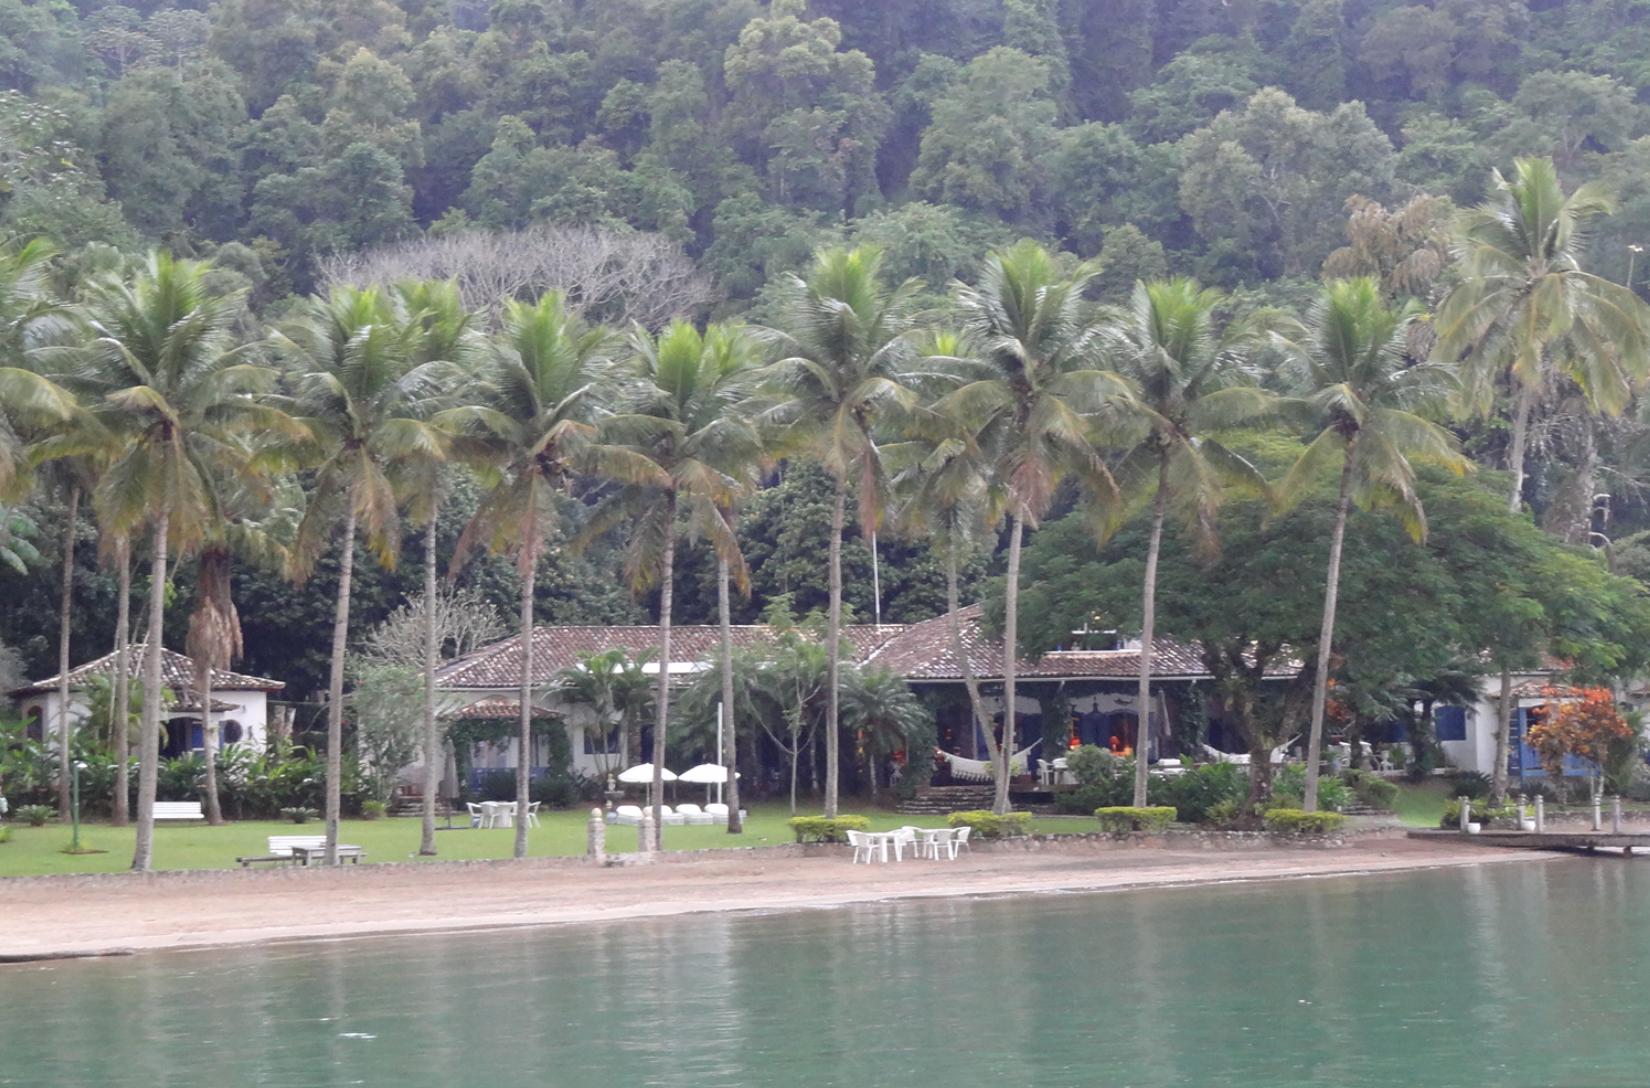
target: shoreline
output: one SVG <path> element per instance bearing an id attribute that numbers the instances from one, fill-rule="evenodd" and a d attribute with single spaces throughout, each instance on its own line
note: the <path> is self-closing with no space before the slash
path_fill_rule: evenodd
<path id="1" fill-rule="evenodd" d="M 62 959 L 364 938 L 488 932 L 505 929 L 642 921 L 705 914 L 768 913 L 935 899 L 1101 893 L 1399 873 L 1470 866 L 1554 860 L 1560 856 L 1393 838 L 1366 838 L 1335 849 L 1276 847 L 1229 851 L 1138 845 L 1075 844 L 1029 852 L 983 850 L 953 862 L 913 861 L 887 865 L 853 865 L 845 854 L 722 858 L 711 852 L 689 861 L 607 867 L 521 864 L 478 869 L 461 863 L 447 870 L 434 864 L 384 871 L 364 868 L 285 870 L 288 879 L 217 880 L 197 886 L 184 879 L 104 881 L 94 891 L 66 880 L 58 887 L 0 885 L 0 966 Z"/>

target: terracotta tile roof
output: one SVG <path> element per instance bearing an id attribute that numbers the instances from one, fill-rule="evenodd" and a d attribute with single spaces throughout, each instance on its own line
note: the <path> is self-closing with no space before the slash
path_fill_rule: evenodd
<path id="1" fill-rule="evenodd" d="M 945 616 L 909 625 L 870 656 L 870 663 L 891 669 L 911 682 L 961 680 L 963 676 Z M 1036 661 L 1019 661 L 1016 676 L 1030 680 L 1075 678 L 1132 679 L 1139 675 L 1139 649 L 1102 651 L 1082 650 L 1051 651 Z M 1002 642 L 987 636 L 981 622 L 981 608 L 978 604 L 959 609 L 964 647 L 977 678 L 991 682 L 1003 676 Z M 1153 675 L 1166 679 L 1204 679 L 1209 676 L 1196 646 L 1166 638 L 1154 639 Z"/>
<path id="2" fill-rule="evenodd" d="M 534 629 L 532 647 L 532 681 L 535 685 L 547 683 L 560 671 L 577 663 L 581 655 L 619 648 L 634 656 L 643 652 L 658 653 L 659 627 L 651 626 L 539 626 Z M 512 636 L 448 663 L 437 671 L 437 685 L 444 690 L 509 690 L 520 686 L 520 636 Z M 701 662 L 713 656 L 720 648 L 720 628 L 713 625 L 684 625 L 672 627 L 673 673 L 677 666 Z M 851 625 L 843 628 L 846 660 L 861 660 L 903 629 L 899 625 Z M 757 646 L 773 637 L 767 625 L 735 625 L 731 632 L 735 647 Z"/>
<path id="3" fill-rule="evenodd" d="M 1573 700 L 1583 698 L 1581 689 L 1566 684 L 1556 684 L 1549 680 L 1531 680 L 1512 686 L 1512 696 L 1518 700 L 1555 698 L 1561 700 Z M 1492 698 L 1499 698 L 1499 688 L 1492 688 L 1490 694 Z"/>
<path id="4" fill-rule="evenodd" d="M 162 648 L 162 683 L 183 699 L 197 706 L 199 701 L 193 693 L 194 663 L 182 653 Z M 213 670 L 214 690 L 280 691 L 285 687 L 284 682 L 225 670 Z M 68 674 L 70 690 L 83 690 L 94 676 L 113 676 L 116 654 L 112 652 L 71 669 Z M 14 697 L 55 691 L 59 685 L 59 676 L 55 675 L 12 691 Z M 129 672 L 134 681 L 140 682 L 145 651 L 145 643 L 133 643 L 128 651 Z"/>
<path id="5" fill-rule="evenodd" d="M 442 715 L 443 718 L 455 720 L 462 719 L 495 719 L 518 720 L 520 712 L 520 701 L 495 698 L 488 698 L 479 700 L 457 710 Z"/>

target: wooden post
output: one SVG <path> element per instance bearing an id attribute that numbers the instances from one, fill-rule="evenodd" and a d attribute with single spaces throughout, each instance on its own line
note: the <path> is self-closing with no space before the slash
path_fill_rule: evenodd
<path id="1" fill-rule="evenodd" d="M 1535 810 L 1536 832 L 1540 834 L 1545 832 L 1544 809 L 1544 795 L 1538 793 L 1535 799 Z"/>
<path id="2" fill-rule="evenodd" d="M 1468 832 L 1470 819 L 1471 800 L 1467 796 L 1463 795 L 1458 798 L 1459 806 L 1459 830 L 1463 833 Z"/>
<path id="3" fill-rule="evenodd" d="M 638 826 L 639 846 L 639 851 L 644 854 L 650 854 L 657 849 L 657 841 L 655 837 L 655 827 L 652 815 L 651 808 L 644 807 L 642 819 Z"/>
<path id="4" fill-rule="evenodd" d="M 598 864 L 605 864 L 605 845 L 606 825 L 601 808 L 591 808 L 588 824 L 587 847 L 588 855 Z"/>
<path id="5" fill-rule="evenodd" d="M 1620 834 L 1622 830 L 1622 804 L 1620 794 L 1612 796 L 1612 832 L 1615 834 Z"/>

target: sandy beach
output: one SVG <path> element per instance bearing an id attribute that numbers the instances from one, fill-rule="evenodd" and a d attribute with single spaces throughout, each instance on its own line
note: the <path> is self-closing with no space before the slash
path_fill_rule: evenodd
<path id="1" fill-rule="evenodd" d="M 0 959 L 11 961 L 63 956 L 117 954 L 247 943 L 598 922 L 714 911 L 793 910 L 922 897 L 1064 893 L 1381 873 L 1436 867 L 1537 862 L 1544 855 L 1375 837 L 1330 850 L 1268 847 L 1238 851 L 1161 848 L 1050 848 L 1032 852 L 982 850 L 955 861 L 853 866 L 846 853 L 799 857 L 711 853 L 667 864 L 607 867 L 545 862 L 396 866 L 227 873 L 0 881 Z"/>

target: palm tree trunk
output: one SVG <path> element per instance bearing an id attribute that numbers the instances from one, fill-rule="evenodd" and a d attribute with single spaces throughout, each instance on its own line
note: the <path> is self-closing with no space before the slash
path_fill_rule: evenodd
<path id="1" fill-rule="evenodd" d="M 153 532 L 151 581 L 149 595 L 143 681 L 143 694 L 136 838 L 132 870 L 148 871 L 152 865 L 154 824 L 153 815 L 158 774 L 160 723 L 162 707 L 162 646 L 167 560 L 168 515 L 163 506 L 156 514 Z"/>
<path id="2" fill-rule="evenodd" d="M 1591 412 L 1584 412 L 1581 422 L 1582 432 L 1582 448 L 1576 469 L 1574 484 L 1577 504 L 1576 516 L 1566 536 L 1570 542 L 1580 546 L 1590 546 L 1592 542 L 1593 520 L 1598 463 L 1597 423 Z"/>
<path id="3" fill-rule="evenodd" d="M 1520 389 L 1514 417 L 1512 433 L 1508 456 L 1508 467 L 1512 478 L 1509 505 L 1510 512 L 1518 513 L 1522 505 L 1522 493 L 1525 476 L 1525 464 L 1529 424 L 1537 394 L 1535 387 L 1527 386 Z"/>
<path id="4" fill-rule="evenodd" d="M 673 493 L 667 496 L 665 517 L 666 535 L 661 561 L 659 626 L 660 630 L 660 653 L 656 700 L 657 717 L 652 749 L 653 779 L 650 792 L 656 850 L 662 845 L 663 776 L 669 709 L 669 680 L 671 656 L 671 621 L 674 570 L 676 501 Z"/>
<path id="5" fill-rule="evenodd" d="M 71 619 L 74 564 L 74 545 L 77 527 L 80 489 L 74 485 L 69 493 L 64 533 L 60 608 L 57 736 L 59 752 L 58 783 L 59 816 L 64 823 L 70 820 L 70 800 L 72 729 L 70 710 Z"/>
<path id="6" fill-rule="evenodd" d="M 435 687 L 434 674 L 437 663 L 436 607 L 437 517 L 439 498 L 433 500 L 428 524 L 425 531 L 424 552 L 425 567 L 424 578 L 425 611 L 424 620 L 424 743 L 425 772 L 423 786 L 420 855 L 434 857 L 437 853 L 435 838 L 436 794 L 440 784 L 443 759 L 437 754 L 443 750 L 435 713 Z"/>
<path id="7" fill-rule="evenodd" d="M 974 669 L 963 639 L 959 613 L 960 601 L 956 540 L 954 531 L 949 537 L 946 555 L 947 621 L 953 652 L 959 663 L 977 732 L 986 738 L 989 759 L 994 766 L 998 759 L 997 743 L 990 718 L 985 709 Z M 933 753 L 925 753 L 925 758 L 931 757 Z"/>
<path id="8" fill-rule="evenodd" d="M 1024 524 L 1022 517 L 1016 514 L 1011 516 L 1010 544 L 1005 589 L 1005 616 L 1003 662 L 1004 684 L 1004 712 L 999 765 L 995 780 L 994 813 L 1005 814 L 1010 811 L 1010 776 L 1012 759 L 1015 749 L 1016 718 L 1017 618 L 1020 566 Z"/>
<path id="9" fill-rule="evenodd" d="M 739 809 L 738 766 L 734 705 L 733 663 L 731 629 L 730 584 L 730 567 L 725 559 L 718 559 L 718 601 L 721 647 L 722 745 L 722 761 L 727 771 L 727 783 L 724 792 L 724 801 L 728 806 L 727 830 L 729 834 L 741 834 L 743 829 Z"/>
<path id="10" fill-rule="evenodd" d="M 115 641 L 115 673 L 113 685 L 111 711 L 111 728 L 116 766 L 115 770 L 112 824 L 121 828 L 129 824 L 129 695 L 130 681 L 129 668 L 131 568 L 129 539 L 122 535 L 115 542 L 115 556 L 118 567 L 118 593 Z"/>
<path id="11" fill-rule="evenodd" d="M 1158 564 L 1168 491 L 1168 459 L 1165 453 L 1160 459 L 1158 484 L 1152 508 L 1152 519 L 1143 585 L 1141 643 L 1138 694 L 1138 704 L 1133 806 L 1144 807 L 1148 800 L 1151 691 L 1151 672 L 1154 649 L 1155 597 Z"/>
<path id="12" fill-rule="evenodd" d="M 325 809 L 325 865 L 336 865 L 340 827 L 341 805 L 343 683 L 349 624 L 356 525 L 355 497 L 352 489 L 347 498 L 341 546 L 340 567 L 331 652 L 328 704 Z"/>
<path id="13" fill-rule="evenodd" d="M 839 476 L 836 481 L 829 552 L 829 607 L 826 639 L 827 645 L 826 776 L 824 815 L 834 819 L 838 811 L 839 769 L 839 708 L 840 632 L 842 613 L 842 586 L 841 553 L 845 517 L 846 479 Z"/>
<path id="14" fill-rule="evenodd" d="M 1512 696 L 1512 675 L 1509 667 L 1503 664 L 1500 675 L 1498 714 L 1494 763 L 1491 774 L 1491 800 L 1494 805 L 1504 804 L 1508 786 L 1511 721 L 1514 713 L 1514 700 Z"/>
<path id="15" fill-rule="evenodd" d="M 789 805 L 790 815 L 795 816 L 797 812 L 798 767 L 801 750 L 801 736 L 799 727 L 794 724 L 791 731 L 790 764 Z"/>
<path id="16" fill-rule="evenodd" d="M 1323 615 L 1316 657 L 1316 666 L 1309 734 L 1303 809 L 1308 812 L 1316 811 L 1322 742 L 1322 733 L 1327 697 L 1327 688 L 1338 595 L 1338 583 L 1345 528 L 1350 508 L 1353 448 L 1350 442 L 1344 456 L 1330 550 Z"/>
<path id="17" fill-rule="evenodd" d="M 223 822 L 217 783 L 217 725 L 211 718 L 211 708 L 213 697 L 212 668 L 210 662 L 201 659 L 197 664 L 197 689 L 202 711 L 204 759 L 205 769 L 204 796 L 206 819 L 210 826 L 221 826 Z"/>
<path id="18" fill-rule="evenodd" d="M 532 743 L 531 729 L 532 711 L 532 678 L 534 623 L 534 600 L 538 554 L 538 538 L 537 505 L 530 494 L 526 524 L 523 535 L 521 567 L 522 593 L 520 604 L 520 688 L 518 694 L 518 713 L 515 838 L 513 856 L 520 859 L 528 856 L 528 813 L 530 806 Z"/>

